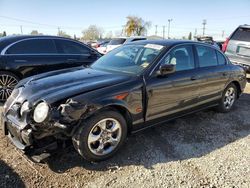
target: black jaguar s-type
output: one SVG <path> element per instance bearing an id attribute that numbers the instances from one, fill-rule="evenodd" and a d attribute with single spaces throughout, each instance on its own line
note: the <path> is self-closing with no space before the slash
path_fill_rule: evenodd
<path id="1" fill-rule="evenodd" d="M 154 41 L 146 40 L 125 45 L 112 51 L 98 60 L 88 68 L 80 67 L 50 72 L 27 78 L 18 84 L 4 106 L 4 118 L 3 129 L 16 146 L 38 161 L 62 144 L 66 140 L 72 139 L 74 146 L 81 156 L 90 161 L 100 161 L 112 156 L 123 144 L 128 134 L 198 110 L 216 106 L 220 112 L 228 112 L 242 92 L 246 84 L 246 76 L 243 68 L 231 64 L 226 56 L 212 46 L 192 41 L 160 40 Z"/>

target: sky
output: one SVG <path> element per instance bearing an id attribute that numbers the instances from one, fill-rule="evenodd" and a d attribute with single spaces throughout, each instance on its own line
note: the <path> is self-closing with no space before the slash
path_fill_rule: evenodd
<path id="1" fill-rule="evenodd" d="M 167 34 L 168 20 L 172 19 L 170 26 L 170 37 L 180 38 L 183 36 L 188 36 L 189 32 L 196 33 L 202 35 L 203 20 L 206 19 L 206 27 L 205 34 L 212 35 L 217 38 L 225 37 L 231 34 L 238 25 L 245 24 L 250 24 L 250 0 L 174 0 L 170 1 L 166 0 L 90 0 L 4 0 L 0 0 L 0 33 L 5 31 L 9 34 L 29 34 L 33 30 L 37 30 L 42 34 L 57 35 L 58 28 L 73 36 L 74 34 L 80 38 L 82 35 L 82 31 L 90 25 L 96 25 L 104 30 L 104 36 L 111 32 L 115 35 L 121 34 L 122 26 L 126 24 L 126 17 L 132 15 L 141 17 L 143 20 L 152 22 L 147 34 L 153 36 L 156 32 L 156 24 L 157 26 L 157 35 L 163 36 L 163 26 L 166 27 L 165 37 Z"/>

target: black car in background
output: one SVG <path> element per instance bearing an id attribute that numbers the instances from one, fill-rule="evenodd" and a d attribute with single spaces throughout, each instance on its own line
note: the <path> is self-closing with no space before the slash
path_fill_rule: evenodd
<path id="1" fill-rule="evenodd" d="M 242 92 L 246 84 L 246 78 L 245 71 L 239 66 L 233 65 L 221 51 L 208 44 L 189 41 L 153 40 L 145 40 L 127 44 L 113 50 L 100 58 L 88 68 L 80 67 L 55 71 L 34 76 L 21 81 L 16 87 L 4 106 L 4 117 L 3 130 L 18 148 L 24 150 L 37 161 L 49 155 L 50 151 L 61 145 L 66 139 L 72 139 L 74 145 L 79 154 L 89 161 L 100 161 L 112 156 L 123 144 L 128 134 L 196 111 L 215 106 L 221 112 L 227 112 L 231 110 L 236 100 Z"/>
<path id="2" fill-rule="evenodd" d="M 8 98 L 12 91 L 14 87 L 19 81 L 21 79 L 37 74 L 50 71 L 72 67 L 84 65 L 89 65 L 99 58 L 101 56 L 98 52 L 84 44 L 80 42 L 67 38 L 52 36 L 38 36 L 30 35 L 28 36 L 11 36 L 0 38 L 0 100 L 4 101 Z"/>

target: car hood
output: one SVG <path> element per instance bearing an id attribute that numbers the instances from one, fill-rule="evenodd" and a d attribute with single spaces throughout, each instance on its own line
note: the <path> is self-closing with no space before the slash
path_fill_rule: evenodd
<path id="1" fill-rule="evenodd" d="M 116 74 L 104 71 L 91 69 L 92 68 L 80 68 L 67 69 L 56 71 L 50 72 L 27 78 L 19 83 L 17 87 L 21 88 L 21 93 L 20 97 L 24 99 L 28 99 L 32 103 L 39 102 L 37 101 L 44 100 L 48 102 L 52 103 L 78 94 L 95 90 L 121 83 L 129 80 L 131 76 L 120 74 Z"/>

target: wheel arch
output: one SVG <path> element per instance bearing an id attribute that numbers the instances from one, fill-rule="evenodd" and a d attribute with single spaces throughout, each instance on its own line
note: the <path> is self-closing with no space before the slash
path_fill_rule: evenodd
<path id="1" fill-rule="evenodd" d="M 20 73 L 14 70 L 10 70 L 0 69 L 0 72 L 7 72 L 11 73 L 15 75 L 21 80 L 23 77 L 24 76 Z"/>
<path id="2" fill-rule="evenodd" d="M 227 85 L 232 84 L 234 84 L 236 86 L 237 90 L 237 98 L 239 98 L 239 96 L 240 96 L 242 92 L 240 84 L 238 81 L 233 81 L 231 82 Z"/>

